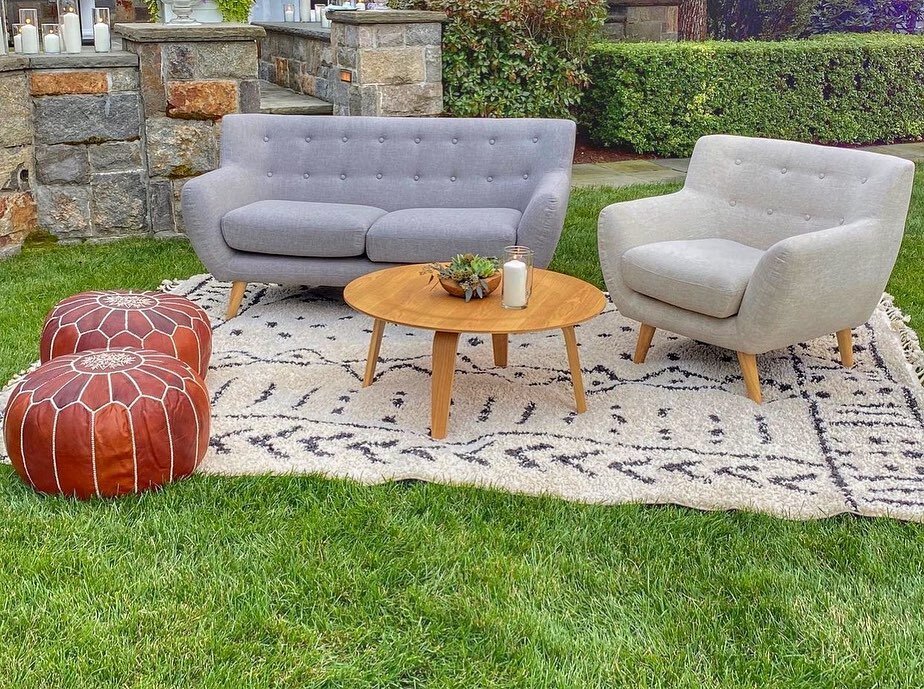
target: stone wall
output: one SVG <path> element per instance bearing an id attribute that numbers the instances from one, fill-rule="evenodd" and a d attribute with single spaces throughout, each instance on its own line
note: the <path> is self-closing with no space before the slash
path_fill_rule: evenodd
<path id="1" fill-rule="evenodd" d="M 112 238 L 144 233 L 148 227 L 145 161 L 141 151 L 142 119 L 137 66 L 134 56 L 115 53 L 100 58 L 78 59 L 49 55 L 34 61 L 27 75 L 32 108 L 34 177 L 34 191 L 38 209 L 38 226 L 55 234 L 62 241 Z"/>
<path id="2" fill-rule="evenodd" d="M 11 56 L 0 63 L 0 259 L 16 253 L 27 235 L 36 228 L 36 209 L 31 188 L 32 155 L 31 106 L 29 101 L 27 71 L 28 60 Z"/>
<path id="3" fill-rule="evenodd" d="M 144 117 L 144 150 L 148 175 L 149 229 L 159 236 L 169 236 L 182 231 L 180 193 L 185 180 L 216 168 L 219 163 L 220 120 L 224 115 L 239 112 L 258 112 L 260 106 L 256 40 L 264 36 L 263 30 L 255 26 L 227 24 L 194 26 L 147 24 L 120 24 L 115 29 L 122 35 L 124 50 L 137 56 L 139 63 L 141 100 Z"/>
<path id="4" fill-rule="evenodd" d="M 676 41 L 678 37 L 678 12 L 680 0 L 609 0 L 609 12 L 604 25 L 604 34 L 611 40 L 646 41 Z"/>
<path id="5" fill-rule="evenodd" d="M 447 16 L 438 12 L 391 11 L 387 12 L 331 12 L 332 27 L 324 30 L 317 24 L 287 23 L 261 23 L 267 34 L 260 46 L 260 77 L 287 88 L 332 102 L 335 115 L 404 116 L 436 115 L 442 113 L 442 25 Z"/>

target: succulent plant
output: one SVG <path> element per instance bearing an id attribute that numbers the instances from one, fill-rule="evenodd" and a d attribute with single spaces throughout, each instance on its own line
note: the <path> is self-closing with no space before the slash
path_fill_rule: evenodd
<path id="1" fill-rule="evenodd" d="M 431 276 L 431 282 L 435 277 L 453 281 L 465 291 L 464 297 L 466 302 L 470 301 L 473 296 L 484 298 L 490 291 L 485 280 L 495 275 L 499 269 L 498 259 L 494 257 L 483 257 L 475 254 L 468 253 L 455 255 L 449 263 L 432 263 L 427 266 L 424 272 L 429 272 Z"/>

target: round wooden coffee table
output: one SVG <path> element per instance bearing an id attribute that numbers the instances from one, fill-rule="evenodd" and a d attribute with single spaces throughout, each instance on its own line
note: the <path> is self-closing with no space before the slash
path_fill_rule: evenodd
<path id="1" fill-rule="evenodd" d="M 484 299 L 473 299 L 469 302 L 446 293 L 435 280 L 430 282 L 421 265 L 407 265 L 370 273 L 354 280 L 345 288 L 344 297 L 351 308 L 375 318 L 364 378 L 363 387 L 372 385 L 385 324 L 389 322 L 433 331 L 431 387 L 431 437 L 438 439 L 446 437 L 458 340 L 461 333 L 483 333 L 492 335 L 495 366 L 507 366 L 508 335 L 558 329 L 563 331 L 572 378 L 577 412 L 584 413 L 586 405 L 574 326 L 598 315 L 605 307 L 605 297 L 599 289 L 577 278 L 546 270 L 535 269 L 529 306 L 521 311 L 502 308 L 500 288 Z"/>

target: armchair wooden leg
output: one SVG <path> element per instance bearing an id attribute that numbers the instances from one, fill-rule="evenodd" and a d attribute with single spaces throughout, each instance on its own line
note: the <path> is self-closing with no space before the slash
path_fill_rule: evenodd
<path id="1" fill-rule="evenodd" d="M 762 401 L 762 395 L 756 360 L 756 355 L 737 352 L 738 360 L 741 368 L 748 397 L 753 401 L 759 405 Z"/>
<path id="2" fill-rule="evenodd" d="M 248 283 L 241 281 L 235 281 L 232 285 L 226 318 L 228 320 L 234 318 L 238 313 Z"/>
<path id="3" fill-rule="evenodd" d="M 641 364 L 645 362 L 656 328 L 652 326 L 642 323 L 640 327 L 638 339 L 633 361 L 637 364 Z"/>
<path id="4" fill-rule="evenodd" d="M 852 333 L 851 329 L 844 329 L 837 332 L 836 334 L 840 356 L 843 366 L 847 368 L 852 368 L 854 364 L 853 350 L 852 345 Z"/>

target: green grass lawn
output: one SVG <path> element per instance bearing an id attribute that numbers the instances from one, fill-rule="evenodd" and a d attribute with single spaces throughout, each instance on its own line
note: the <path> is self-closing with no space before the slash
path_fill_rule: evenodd
<path id="1" fill-rule="evenodd" d="M 77 502 L 36 496 L 2 466 L 0 483 L 0 687 L 672 687 L 917 687 L 924 675 L 924 527 L 892 521 L 843 517 L 801 524 L 745 513 L 702 513 L 675 507 L 593 507 L 478 490 L 412 483 L 372 487 L 312 478 L 192 478 L 158 493 L 114 501 Z M 186 276 L 202 269 L 186 243 L 142 240 L 98 246 L 60 247 L 33 244 L 18 258 L 0 264 L 0 378 L 5 379 L 35 358 L 42 317 L 55 301 L 81 289 L 113 287 L 154 288 L 164 278 Z M 629 190 L 576 190 L 554 267 L 601 284 L 596 258 L 595 223 L 599 208 L 614 201 L 669 191 L 671 187 L 642 187 Z M 918 328 L 924 327 L 924 174 L 921 170 L 906 241 L 890 288 Z"/>

